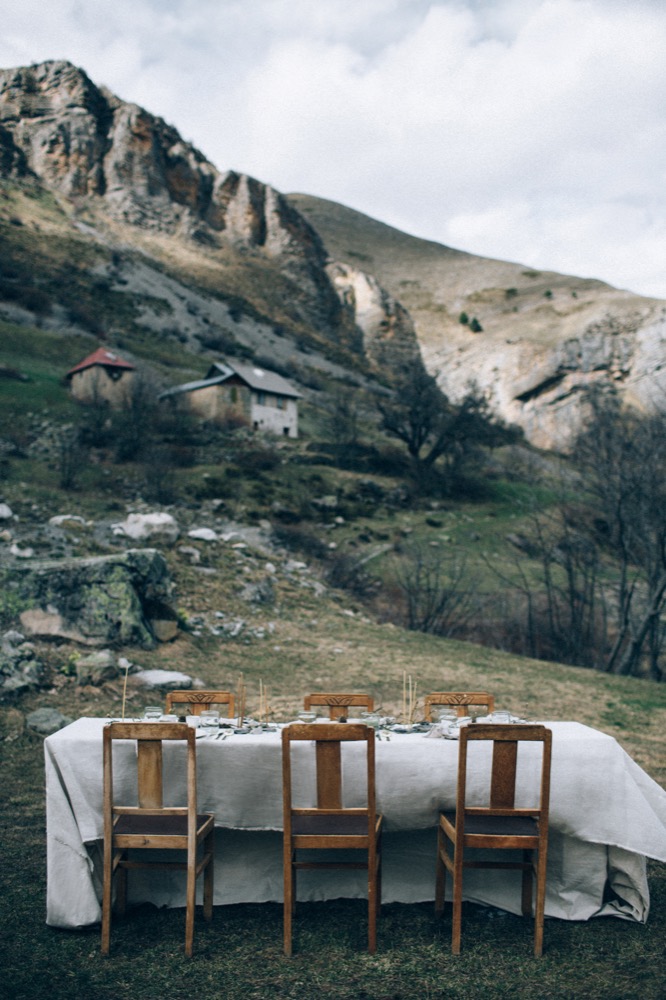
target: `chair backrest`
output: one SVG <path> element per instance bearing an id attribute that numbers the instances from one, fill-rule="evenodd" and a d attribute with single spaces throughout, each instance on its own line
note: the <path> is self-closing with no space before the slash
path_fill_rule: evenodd
<path id="1" fill-rule="evenodd" d="M 324 706 L 329 708 L 329 718 L 334 719 L 349 716 L 349 708 L 362 708 L 371 712 L 374 708 L 374 701 L 371 696 L 364 694 L 336 693 L 312 693 L 304 697 L 304 706 L 305 710 L 311 710 L 313 706 Z"/>
<path id="2" fill-rule="evenodd" d="M 197 797 L 196 776 L 196 731 L 187 724 L 150 722 L 140 723 L 111 722 L 103 728 L 103 769 L 105 836 L 107 835 L 107 822 L 111 824 L 114 807 L 113 762 L 113 742 L 131 740 L 136 741 L 136 753 L 130 758 L 136 762 L 137 776 L 137 810 L 157 811 L 164 808 L 163 742 L 184 741 L 187 749 L 186 767 L 187 777 L 187 803 L 188 813 L 195 822 Z"/>
<path id="3" fill-rule="evenodd" d="M 470 706 L 485 707 L 489 715 L 494 709 L 494 696 L 485 692 L 435 692 L 425 696 L 424 714 L 427 721 L 432 721 L 431 712 L 432 706 L 450 706 L 454 708 L 458 717 L 462 717 L 466 715 Z"/>
<path id="4" fill-rule="evenodd" d="M 285 830 L 292 813 L 303 812 L 312 814 L 319 810 L 330 812 L 357 814 L 367 812 L 370 832 L 374 829 L 376 808 L 375 789 L 375 731 L 361 723 L 350 724 L 331 722 L 305 724 L 293 723 L 282 730 L 283 795 Z M 315 743 L 316 785 L 317 807 L 295 808 L 292 802 L 292 760 L 291 749 L 292 743 L 305 741 Z M 366 743 L 366 776 L 367 798 L 365 807 L 343 807 L 343 792 L 342 743 Z"/>
<path id="5" fill-rule="evenodd" d="M 199 716 L 203 711 L 214 705 L 227 705 L 228 710 L 227 714 L 229 718 L 234 717 L 235 711 L 235 697 L 233 692 L 225 691 L 199 690 L 185 690 L 181 691 L 168 691 L 166 697 L 166 714 L 171 714 L 174 706 L 186 707 L 189 711 L 180 712 L 176 714 L 187 714 Z"/>
<path id="6" fill-rule="evenodd" d="M 458 825 L 462 828 L 461 818 L 465 815 L 511 815 L 539 817 L 542 822 L 547 822 L 549 808 L 552 732 L 543 725 L 501 724 L 476 724 L 460 727 L 459 759 L 457 793 L 457 809 Z M 519 751 L 519 744 L 542 744 L 540 776 L 540 781 L 533 798 L 534 804 L 515 805 Z M 467 768 L 470 744 L 480 741 L 492 742 L 492 758 L 488 774 L 488 781 L 484 790 L 479 777 L 480 771 L 477 766 L 474 770 L 474 794 L 476 802 L 473 806 L 467 804 Z M 485 799 L 485 805 L 478 801 Z"/>

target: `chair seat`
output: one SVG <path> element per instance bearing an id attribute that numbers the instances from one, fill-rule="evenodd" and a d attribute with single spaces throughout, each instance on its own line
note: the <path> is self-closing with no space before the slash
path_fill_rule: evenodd
<path id="1" fill-rule="evenodd" d="M 114 826 L 113 830 L 115 835 L 177 836 L 187 836 L 187 814 L 162 815 L 121 814 Z M 197 818 L 197 831 L 206 825 L 207 821 L 213 818 L 211 814 L 199 814 Z"/>
<path id="2" fill-rule="evenodd" d="M 368 836 L 368 822 L 367 815 L 323 815 L 301 816 L 294 814 L 292 821 L 292 835 L 333 836 Z"/>
<path id="3" fill-rule="evenodd" d="M 464 834 L 473 835 L 498 836 L 507 837 L 517 836 L 532 837 L 538 836 L 539 830 L 537 821 L 531 817 L 467 815 L 465 819 Z M 456 814 L 452 812 L 441 813 L 451 825 L 455 827 Z"/>

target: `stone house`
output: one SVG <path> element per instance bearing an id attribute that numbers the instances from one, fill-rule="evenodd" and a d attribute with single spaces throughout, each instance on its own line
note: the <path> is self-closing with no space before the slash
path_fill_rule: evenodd
<path id="1" fill-rule="evenodd" d="M 288 381 L 275 372 L 240 363 L 215 362 L 203 379 L 179 385 L 161 394 L 160 398 L 181 397 L 196 415 L 210 422 L 223 422 L 235 413 L 244 420 L 254 429 L 292 438 L 298 438 L 298 400 L 302 396 Z"/>
<path id="2" fill-rule="evenodd" d="M 117 410 L 129 405 L 133 382 L 136 377 L 136 367 L 108 349 L 101 347 L 69 370 L 66 375 L 73 398 L 84 404 L 97 403 L 106 403 Z"/>

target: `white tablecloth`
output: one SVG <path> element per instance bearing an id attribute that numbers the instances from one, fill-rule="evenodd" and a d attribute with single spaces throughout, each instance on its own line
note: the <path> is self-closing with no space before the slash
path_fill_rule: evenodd
<path id="1" fill-rule="evenodd" d="M 570 920 L 608 914 L 645 922 L 650 908 L 644 857 L 666 861 L 666 793 L 621 748 L 612 737 L 574 722 L 552 722 L 553 740 L 548 878 L 546 914 Z M 215 904 L 282 900 L 281 829 L 282 825 L 280 736 L 277 732 L 252 735 L 234 735 L 222 741 L 205 739 L 197 741 L 199 810 L 216 813 Z M 102 719 L 81 719 L 45 740 L 47 812 L 47 923 L 55 927 L 80 927 L 100 920 L 102 809 Z M 397 734 L 376 744 L 377 809 L 385 816 L 383 896 L 384 902 L 419 902 L 434 898 L 435 830 L 439 810 L 454 805 L 458 746 L 456 741 Z M 467 871 L 464 898 L 520 913 L 520 878 L 511 872 Z M 364 872 L 303 872 L 299 877 L 299 899 L 315 899 L 365 895 Z M 163 906 L 184 904 L 180 873 L 136 873 L 130 877 L 130 901 L 150 900 Z M 538 763 L 529 753 L 519 775 L 519 795 L 538 782 Z M 131 795 L 133 768 L 123 766 L 122 755 L 115 765 L 115 781 Z M 184 786 L 179 778 L 167 787 L 170 801 L 184 801 Z M 472 773 L 483 773 L 485 747 L 479 746 L 480 755 Z"/>

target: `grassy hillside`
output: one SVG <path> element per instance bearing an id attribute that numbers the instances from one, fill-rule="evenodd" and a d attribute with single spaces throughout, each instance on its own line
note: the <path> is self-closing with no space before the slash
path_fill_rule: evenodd
<path id="1" fill-rule="evenodd" d="M 194 959 L 188 963 L 182 956 L 183 911 L 140 908 L 114 925 L 112 958 L 101 959 L 97 927 L 76 932 L 52 930 L 44 925 L 45 887 L 42 740 L 21 728 L 22 713 L 38 705 L 55 705 L 72 716 L 117 713 L 121 686 L 112 682 L 99 690 L 79 688 L 56 672 L 52 689 L 0 710 L 2 773 L 0 824 L 5 861 L 0 878 L 3 980 L 13 1000 L 48 996 L 55 1000 L 90 994 L 102 999 L 187 1000 L 194 988 L 203 996 L 232 993 L 239 998 L 278 996 L 302 1000 L 321 995 L 335 1000 L 433 998 L 505 997 L 512 994 L 526 1000 L 584 997 L 588 1000 L 658 1000 L 662 995 L 663 934 L 666 929 L 666 866 L 649 862 L 651 913 L 646 927 L 608 918 L 581 923 L 547 920 L 544 958 L 531 958 L 531 922 L 465 903 L 462 956 L 450 955 L 450 916 L 436 920 L 431 904 L 383 906 L 378 929 L 379 947 L 374 959 L 365 953 L 363 900 L 343 900 L 299 905 L 297 916 L 298 949 L 292 960 L 282 956 L 281 906 L 274 904 L 218 907 L 210 927 L 197 920 Z M 212 625 L 241 620 L 246 623 L 237 638 L 187 634 L 153 652 L 124 650 L 143 667 L 179 668 L 199 676 L 212 687 L 234 686 L 241 670 L 247 683 L 250 711 L 257 706 L 259 680 L 268 685 L 277 717 L 292 718 L 306 691 L 319 688 L 369 690 L 387 712 L 400 706 L 403 671 L 413 675 L 420 693 L 437 688 L 491 689 L 500 704 L 540 719 L 573 718 L 611 733 L 654 778 L 666 778 L 666 693 L 661 686 L 512 657 L 469 644 L 440 640 L 373 623 L 340 595 L 318 592 L 279 573 L 274 606 L 254 609 L 238 597 L 240 583 L 262 577 L 267 559 L 258 549 L 226 549 L 212 560 L 216 573 L 203 575 L 169 554 L 183 609 Z M 51 651 L 54 670 L 73 652 L 65 645 Z M 157 698 L 131 691 L 132 711 Z"/>

